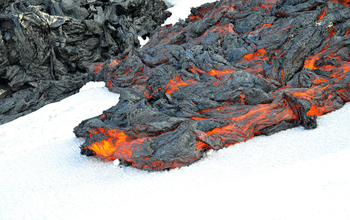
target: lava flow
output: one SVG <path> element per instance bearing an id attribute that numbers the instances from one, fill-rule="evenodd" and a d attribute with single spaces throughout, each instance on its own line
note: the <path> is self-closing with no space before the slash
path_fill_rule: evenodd
<path id="1" fill-rule="evenodd" d="M 125 164 L 148 170 L 159 170 L 175 168 L 190 164 L 198 160 L 210 149 L 217 150 L 239 142 L 245 141 L 257 135 L 269 135 L 279 131 L 298 126 L 313 129 L 317 127 L 316 117 L 340 108 L 350 99 L 350 21 L 349 1 L 251 0 L 223 0 L 191 9 L 191 13 L 185 21 L 163 27 L 151 36 L 148 44 L 138 50 L 130 52 L 128 56 L 111 59 L 104 63 L 88 64 L 87 70 L 97 79 L 103 79 L 110 90 L 121 94 L 118 104 L 107 110 L 102 115 L 83 121 L 74 130 L 76 136 L 85 138 L 85 142 L 81 147 L 82 154 L 89 156 L 97 156 L 107 160 L 119 159 Z"/>

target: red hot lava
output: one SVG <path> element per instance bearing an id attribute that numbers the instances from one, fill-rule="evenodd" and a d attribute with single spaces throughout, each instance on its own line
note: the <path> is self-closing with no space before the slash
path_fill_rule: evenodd
<path id="1" fill-rule="evenodd" d="M 160 170 L 179 167 L 192 163 L 201 158 L 208 149 L 220 149 L 262 134 L 269 134 L 300 125 L 308 129 L 316 128 L 316 117 L 340 108 L 350 99 L 350 25 L 348 21 L 350 17 L 349 1 L 287 1 L 261 0 L 241 1 L 237 0 L 223 1 L 204 5 L 191 10 L 191 15 L 184 21 L 164 27 L 154 34 L 147 45 L 125 57 L 110 60 L 104 63 L 89 64 L 89 71 L 99 79 L 104 79 L 111 91 L 121 93 L 121 98 L 117 105 L 107 110 L 100 116 L 84 121 L 74 129 L 77 136 L 86 138 L 86 142 L 81 146 L 82 154 L 90 156 L 95 155 L 107 160 L 119 159 L 126 164 L 149 170 Z"/>

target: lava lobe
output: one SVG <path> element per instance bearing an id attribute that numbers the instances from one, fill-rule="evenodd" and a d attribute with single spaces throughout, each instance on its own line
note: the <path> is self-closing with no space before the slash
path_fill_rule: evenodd
<path id="1" fill-rule="evenodd" d="M 160 170 L 180 167 L 198 161 L 208 149 L 217 150 L 239 142 L 245 141 L 257 135 L 267 135 L 296 126 L 302 126 L 306 129 L 317 128 L 316 117 L 340 108 L 350 99 L 350 14 L 349 1 L 281 0 L 222 0 L 192 9 L 188 18 L 173 25 L 164 26 L 156 31 L 144 47 L 130 51 L 127 56 L 119 56 L 100 63 L 86 63 L 87 70 L 97 80 L 104 80 L 110 91 L 121 94 L 119 102 L 99 116 L 82 121 L 74 130 L 76 136 L 85 138 L 85 142 L 81 147 L 82 154 L 90 156 L 94 155 L 107 160 L 118 159 L 137 168 L 149 170 Z"/>

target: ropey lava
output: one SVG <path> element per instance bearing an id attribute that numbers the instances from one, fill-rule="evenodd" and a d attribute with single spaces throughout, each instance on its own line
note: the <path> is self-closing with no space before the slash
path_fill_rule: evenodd
<path id="1" fill-rule="evenodd" d="M 160 170 L 174 168 L 193 163 L 202 157 L 207 150 L 213 149 L 217 150 L 262 134 L 267 135 L 296 126 L 302 126 L 308 129 L 316 128 L 316 117 L 340 108 L 350 99 L 350 14 L 349 1 L 295 0 L 253 0 L 249 1 L 237 0 L 224 0 L 192 9 L 189 17 L 173 25 L 165 26 L 151 37 L 149 43 L 142 48 L 130 51 L 127 56 L 115 58 L 102 63 L 87 63 L 88 72 L 97 79 L 104 80 L 109 90 L 121 94 L 119 103 L 98 116 L 81 122 L 74 130 L 77 137 L 85 137 L 85 142 L 81 147 L 81 153 L 88 156 L 95 155 L 106 160 L 119 159 L 125 164 L 148 170 Z"/>

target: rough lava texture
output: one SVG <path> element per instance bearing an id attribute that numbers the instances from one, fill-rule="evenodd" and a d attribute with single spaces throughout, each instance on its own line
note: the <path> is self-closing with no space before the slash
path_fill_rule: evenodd
<path id="1" fill-rule="evenodd" d="M 90 75 L 86 74 L 84 62 L 102 62 L 113 56 L 125 56 L 133 49 L 140 46 L 138 36 L 146 37 L 152 35 L 157 28 L 170 16 L 170 12 L 166 11 L 167 7 L 162 0 L 131 0 L 115 1 L 59 0 L 55 1 L 45 0 L 8 0 L 0 2 L 0 118 L 0 125 L 36 110 L 49 103 L 58 101 L 78 91 L 86 82 L 95 79 Z"/>
<path id="2" fill-rule="evenodd" d="M 102 63 L 94 63 L 88 64 L 89 73 L 105 81 L 110 91 L 121 93 L 119 103 L 96 117 L 84 121 L 74 129 L 76 135 L 87 139 L 81 147 L 81 153 L 88 156 L 95 155 L 107 160 L 118 159 L 135 167 L 150 170 L 159 170 L 180 167 L 200 159 L 208 149 L 220 149 L 262 134 L 267 135 L 289 128 L 301 125 L 307 129 L 317 128 L 316 117 L 342 107 L 346 101 L 350 101 L 350 21 L 349 1 L 263 0 L 242 1 L 238 0 L 222 1 L 207 4 L 192 9 L 189 17 L 185 20 L 181 20 L 173 26 L 169 25 L 164 27 L 150 38 L 149 43 L 140 49 L 131 51 L 125 58 L 114 58 Z"/>
<path id="3" fill-rule="evenodd" d="M 86 138 L 86 142 L 81 146 L 81 153 L 88 156 L 96 155 L 107 160 L 117 159 L 141 169 L 158 170 L 178 167 L 199 160 L 207 149 L 217 150 L 262 134 L 268 135 L 289 128 L 301 125 L 308 129 L 316 128 L 316 117 L 342 107 L 345 102 L 350 100 L 350 48 L 349 26 L 350 10 L 348 1 L 299 1 L 294 0 L 228 1 L 223 0 L 192 9 L 191 14 L 186 20 L 181 20 L 173 26 L 169 25 L 164 27 L 150 38 L 149 43 L 141 49 L 133 50 L 123 58 L 113 58 L 106 62 L 88 64 L 89 72 L 97 78 L 105 80 L 110 90 L 121 94 L 119 103 L 99 116 L 84 121 L 74 129 L 77 136 Z"/>

